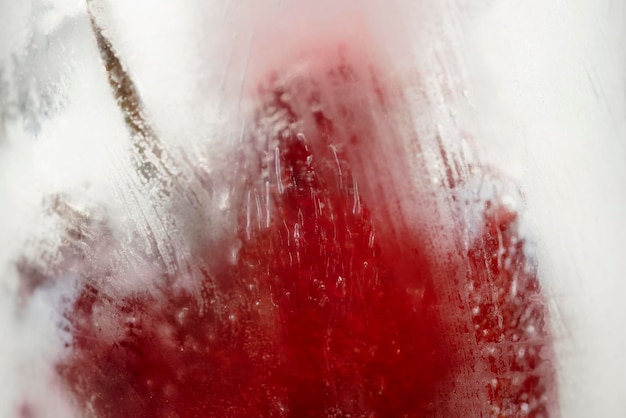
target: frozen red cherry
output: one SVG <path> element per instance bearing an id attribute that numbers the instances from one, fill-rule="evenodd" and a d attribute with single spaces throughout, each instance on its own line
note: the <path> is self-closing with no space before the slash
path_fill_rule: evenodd
<path id="1" fill-rule="evenodd" d="M 147 288 L 118 293 L 101 278 L 84 281 L 67 315 L 72 340 L 57 370 L 85 415 L 99 417 L 516 417 L 546 418 L 555 413 L 556 391 L 547 313 L 534 266 L 517 229 L 517 214 L 494 195 L 492 199 L 467 203 L 458 198 L 472 183 L 460 177 L 443 191 L 434 183 L 413 180 L 426 172 L 413 172 L 402 152 L 404 136 L 401 91 L 369 62 L 353 59 L 340 47 L 306 69 L 267 77 L 250 98 L 252 110 L 240 147 L 233 153 L 230 204 L 236 221 L 234 234 L 228 235 L 219 245 L 236 249 L 230 257 L 221 257 L 211 245 L 196 245 L 189 262 L 199 267 L 183 287 L 166 273 Z M 441 197 L 448 198 L 451 209 L 442 213 L 435 210 Z M 474 214 L 471 226 L 458 214 L 464 211 Z M 119 280 L 135 281 L 141 278 L 130 276 Z"/>

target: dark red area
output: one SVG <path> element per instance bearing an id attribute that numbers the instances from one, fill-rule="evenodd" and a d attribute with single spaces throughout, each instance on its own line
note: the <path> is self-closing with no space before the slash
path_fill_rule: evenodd
<path id="1" fill-rule="evenodd" d="M 235 262 L 211 260 L 215 255 L 202 245 L 194 257 L 200 264 L 213 266 L 194 277 L 196 291 L 182 290 L 167 280 L 137 294 L 115 297 L 99 284 L 85 284 L 67 315 L 73 338 L 68 355 L 57 369 L 85 413 L 103 417 L 436 417 L 454 383 L 475 394 L 482 406 L 477 411 L 460 409 L 455 417 L 547 417 L 552 400 L 553 368 L 548 362 L 552 346 L 545 325 L 546 313 L 535 272 L 516 230 L 516 214 L 503 209 L 494 200 L 477 213 L 483 230 L 466 253 L 452 259 L 418 236 L 399 236 L 373 220 L 373 211 L 386 203 L 369 204 L 358 192 L 360 173 L 351 166 L 356 148 L 369 146 L 363 138 L 350 138 L 357 146 L 348 157 L 335 144 L 339 123 L 360 124 L 357 120 L 313 109 L 306 137 L 300 131 L 303 115 L 287 99 L 297 93 L 275 83 L 263 92 L 241 167 L 238 238 L 241 243 Z M 444 276 L 451 271 L 462 271 L 465 283 Z M 339 67 L 339 79 L 354 77 L 345 67 Z M 411 258 L 393 250 L 400 247 L 411 248 Z M 458 303 L 452 303 L 449 294 L 457 295 Z"/>

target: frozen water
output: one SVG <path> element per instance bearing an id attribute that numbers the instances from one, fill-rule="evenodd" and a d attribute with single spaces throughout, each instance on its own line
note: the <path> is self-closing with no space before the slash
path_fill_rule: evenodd
<path id="1" fill-rule="evenodd" d="M 624 183 L 626 179 L 624 48 L 622 44 L 626 4 L 622 1 L 467 2 L 463 0 L 438 1 L 350 2 L 264 1 L 260 2 L 198 1 L 91 1 L 93 14 L 119 58 L 121 67 L 142 99 L 126 108 L 139 112 L 130 129 L 110 88 L 84 2 L 68 0 L 1 1 L 0 6 L 0 301 L 0 383 L 0 416 L 71 417 L 69 399 L 61 390 L 53 365 L 70 339 L 62 313 L 76 296 L 75 282 L 83 276 L 101 278 L 107 293 L 123 297 L 154 286 L 155 282 L 176 274 L 175 289 L 192 289 L 208 305 L 215 300 L 195 287 L 194 276 L 217 267 L 188 262 L 199 243 L 234 265 L 244 244 L 234 237 L 238 203 L 247 207 L 247 236 L 266 225 L 271 208 L 268 189 L 260 186 L 239 199 L 231 186 L 231 151 L 250 137 L 241 124 L 257 110 L 246 101 L 265 73 L 289 63 L 289 52 L 303 43 L 314 50 L 319 27 L 327 27 L 322 44 L 364 25 L 376 28 L 374 41 L 386 45 L 394 73 L 413 80 L 406 85 L 407 109 L 416 135 L 426 142 L 437 139 L 439 146 L 420 149 L 414 141 L 403 143 L 407 156 L 423 155 L 428 176 L 435 186 L 450 187 L 451 178 L 468 175 L 447 162 L 461 155 L 467 161 L 484 160 L 520 187 L 522 203 L 514 192 L 514 209 L 523 206 L 521 229 L 535 240 L 539 275 L 549 300 L 556 343 L 562 416 L 572 417 L 623 417 L 626 337 L 619 322 L 626 314 L 621 298 L 625 293 L 619 261 L 626 231 Z M 194 321 L 194 312 L 180 311 L 158 323 L 161 340 L 170 341 L 176 322 Z M 355 196 L 373 196 L 372 182 L 358 186 Z M 532 349 L 504 353 L 522 364 Z M 494 379 L 492 389 L 521 382 Z M 114 340 L 119 329 L 104 326 L 104 334 Z M 277 148 L 270 150 L 268 161 L 279 162 Z M 467 247 L 478 231 L 468 228 Z M 423 289 L 410 289 L 416 299 L 423 297 Z M 241 319 L 236 313 L 226 313 L 233 324 Z M 279 164 L 265 175 L 279 177 Z M 184 347 L 198 346 L 192 334 Z M 276 302 L 261 294 L 259 304 Z M 398 210 L 410 216 L 409 203 Z M 533 407 L 521 401 L 521 412 Z M 419 173 L 420 162 L 409 161 Z"/>

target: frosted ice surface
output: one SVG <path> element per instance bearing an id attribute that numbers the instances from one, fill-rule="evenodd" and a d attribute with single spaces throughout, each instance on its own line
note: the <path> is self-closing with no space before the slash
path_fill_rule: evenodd
<path id="1" fill-rule="evenodd" d="M 371 410 L 380 416 L 401 411 L 451 417 L 461 409 L 488 416 L 546 416 L 556 395 L 550 387 L 554 335 L 561 416 L 622 418 L 626 338 L 618 323 L 625 314 L 619 257 L 623 246 L 626 168 L 623 28 L 626 8 L 624 2 L 580 0 L 565 5 L 556 1 L 473 3 L 462 0 L 409 2 L 216 1 L 150 2 L 48 0 L 16 2 L 0 0 L 0 336 L 0 417 L 118 416 L 156 410 L 165 417 L 207 412 L 205 386 L 216 392 L 210 410 L 243 417 L 252 411 L 286 417 L 304 411 L 321 416 L 345 416 Z M 432 363 L 463 372 L 445 381 L 432 377 L 426 362 L 401 362 L 433 351 Z M 401 292 L 385 281 L 427 271 L 433 281 L 401 281 Z M 422 389 L 414 404 L 393 398 L 415 387 Z M 475 346 L 445 357 L 466 336 Z M 435 334 L 422 317 L 456 332 Z M 219 369 L 223 380 L 197 366 L 205 362 Z M 146 393 L 169 404 L 144 401 Z M 177 410 L 190 395 L 197 400 Z M 425 336 L 405 332 L 411 325 Z"/>

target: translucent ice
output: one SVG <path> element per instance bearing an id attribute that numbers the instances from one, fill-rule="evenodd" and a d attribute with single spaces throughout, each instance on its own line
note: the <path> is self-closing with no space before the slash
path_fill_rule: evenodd
<path id="1" fill-rule="evenodd" d="M 591 368 L 617 382 L 619 367 L 607 372 L 623 340 L 590 330 L 602 311 L 620 317 L 615 302 L 598 309 L 601 293 L 611 294 L 617 274 L 615 254 L 591 238 L 608 244 L 625 227 L 618 214 L 624 202 L 608 192 L 623 183 L 623 146 L 611 139 L 623 132 L 623 123 L 605 116 L 624 108 L 623 103 L 604 92 L 612 74 L 598 75 L 604 54 L 587 54 L 590 38 L 576 31 L 591 25 L 583 17 L 586 3 L 559 15 L 561 26 L 534 17 L 537 9 L 558 11 L 557 2 L 471 6 L 462 2 L 230 2 L 184 2 L 60 1 L 1 3 L 0 88 L 0 206 L 2 305 L 0 378 L 17 382 L 1 394 L 1 416 L 331 416 L 500 417 L 621 416 L 615 389 L 594 387 L 595 403 L 584 397 Z M 602 174 L 582 174 L 576 157 L 598 135 L 597 156 L 584 159 Z M 537 62 L 538 56 L 559 67 L 557 57 L 570 64 L 572 78 Z M 600 270 L 605 281 L 586 299 L 580 295 Z M 575 193 L 579 187 L 606 204 L 592 204 Z M 581 224 L 596 211 L 611 220 Z M 607 50 L 618 50 L 607 30 Z M 567 92 L 590 82 L 579 96 Z M 571 33 L 579 43 L 566 51 Z M 613 343 L 602 349 L 593 338 Z"/>

